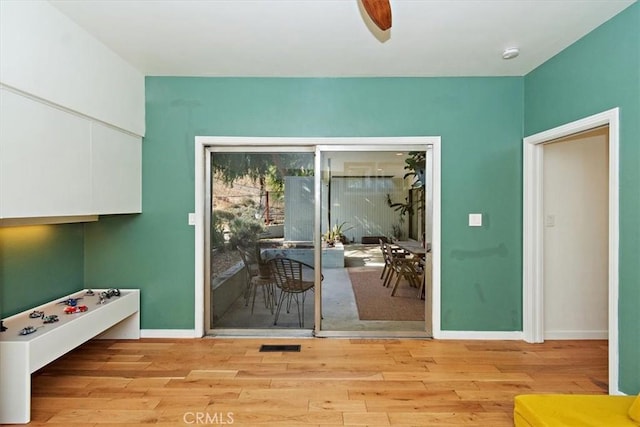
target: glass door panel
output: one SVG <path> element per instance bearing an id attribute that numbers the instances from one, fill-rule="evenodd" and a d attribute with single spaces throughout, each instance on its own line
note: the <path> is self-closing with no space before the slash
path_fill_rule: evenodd
<path id="1" fill-rule="evenodd" d="M 313 281 L 308 285 L 309 268 L 313 269 L 314 253 L 314 156 L 313 152 L 280 148 L 258 149 L 249 147 L 217 148 L 213 147 L 209 157 L 209 169 L 210 278 L 208 286 L 208 309 L 209 329 L 311 329 L 314 325 L 314 304 Z M 282 275 L 301 273 L 304 277 L 297 288 L 283 286 L 284 278 L 275 273 L 270 262 L 274 258 L 293 259 L 291 266 L 282 269 Z"/>
<path id="2" fill-rule="evenodd" d="M 405 332 L 425 333 L 425 320 L 431 308 L 425 304 L 427 291 L 425 284 L 431 284 L 430 255 L 426 249 L 431 233 L 427 226 L 431 212 L 428 204 L 431 168 L 428 146 L 417 146 L 399 149 L 389 147 L 365 150 L 361 147 L 326 148 L 320 151 L 320 203 L 321 257 L 323 278 L 321 287 L 322 331 L 340 332 L 367 331 L 382 333 Z M 398 254 L 401 243 L 414 251 L 403 250 L 403 264 L 390 265 L 383 252 L 383 244 L 389 245 Z"/>

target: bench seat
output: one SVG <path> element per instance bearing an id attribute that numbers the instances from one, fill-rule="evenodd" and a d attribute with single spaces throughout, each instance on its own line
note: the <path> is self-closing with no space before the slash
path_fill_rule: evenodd
<path id="1" fill-rule="evenodd" d="M 515 396 L 514 415 L 514 423 L 516 427 L 573 427 L 577 426 L 586 427 L 595 426 L 620 427 L 639 427 L 640 423 L 634 421 L 629 414 L 629 410 L 637 396 L 586 395 L 558 394 L 534 394 Z"/>

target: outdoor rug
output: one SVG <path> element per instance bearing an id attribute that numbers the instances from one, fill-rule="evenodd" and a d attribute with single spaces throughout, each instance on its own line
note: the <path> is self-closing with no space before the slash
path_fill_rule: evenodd
<path id="1" fill-rule="evenodd" d="M 380 278 L 381 268 L 361 267 L 349 267 L 348 271 L 355 297 L 360 320 L 371 320 L 424 321 L 425 301 L 416 297 L 418 290 L 409 286 L 404 280 L 400 282 L 395 296 L 390 297 L 391 287 L 384 287 Z"/>

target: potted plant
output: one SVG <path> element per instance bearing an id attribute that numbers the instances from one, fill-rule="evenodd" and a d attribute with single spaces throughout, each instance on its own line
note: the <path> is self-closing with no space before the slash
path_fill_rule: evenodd
<path id="1" fill-rule="evenodd" d="M 352 229 L 353 227 L 349 227 L 345 228 L 347 222 L 343 222 L 340 224 L 337 223 L 323 234 L 323 239 L 330 247 L 335 245 L 335 243 L 347 243 L 347 239 L 344 233 Z"/>

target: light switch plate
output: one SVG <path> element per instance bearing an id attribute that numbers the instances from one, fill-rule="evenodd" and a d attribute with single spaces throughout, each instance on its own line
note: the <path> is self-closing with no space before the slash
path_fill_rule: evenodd
<path id="1" fill-rule="evenodd" d="M 551 214 L 547 214 L 546 216 L 545 214 L 545 226 L 548 227 L 554 227 L 555 225 L 555 215 Z"/>
<path id="2" fill-rule="evenodd" d="M 472 227 L 477 227 L 482 226 L 482 214 L 480 213 L 473 213 L 469 214 L 469 226 Z"/>
<path id="3" fill-rule="evenodd" d="M 188 225 L 195 225 L 195 213 L 189 213 L 188 216 Z"/>

